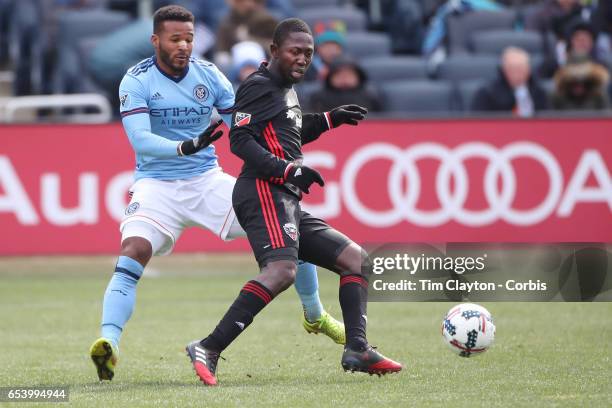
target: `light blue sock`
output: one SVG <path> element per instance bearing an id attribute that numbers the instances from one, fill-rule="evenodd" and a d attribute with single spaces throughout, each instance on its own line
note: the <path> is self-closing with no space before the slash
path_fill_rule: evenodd
<path id="1" fill-rule="evenodd" d="M 134 308 L 137 283 L 143 272 L 144 267 L 132 258 L 125 256 L 119 256 L 117 264 L 113 276 L 107 287 L 104 298 L 102 319 L 101 336 L 110 340 L 117 347 L 125 324 L 129 320 Z"/>
<path id="2" fill-rule="evenodd" d="M 294 285 L 302 303 L 306 319 L 311 322 L 317 321 L 323 312 L 323 307 L 319 298 L 317 268 L 312 264 L 299 261 L 298 268 Z"/>

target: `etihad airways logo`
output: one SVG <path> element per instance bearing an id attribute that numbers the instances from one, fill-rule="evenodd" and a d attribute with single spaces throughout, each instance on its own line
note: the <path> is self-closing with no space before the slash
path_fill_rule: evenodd
<path id="1" fill-rule="evenodd" d="M 155 117 L 186 117 L 195 116 L 206 115 L 210 114 L 211 110 L 210 106 L 201 106 L 199 107 L 183 107 L 161 108 L 154 108 L 149 110 L 150 116 Z"/>

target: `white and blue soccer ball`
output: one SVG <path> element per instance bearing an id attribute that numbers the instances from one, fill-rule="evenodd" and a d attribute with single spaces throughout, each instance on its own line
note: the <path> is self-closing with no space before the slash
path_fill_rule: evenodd
<path id="1" fill-rule="evenodd" d="M 496 329 L 491 315 L 487 309 L 479 305 L 471 303 L 464 303 L 455 306 L 449 310 L 442 323 L 442 334 L 446 345 L 454 352 L 460 356 L 465 357 L 469 357 L 481 354 L 487 350 L 493 343 Z"/>

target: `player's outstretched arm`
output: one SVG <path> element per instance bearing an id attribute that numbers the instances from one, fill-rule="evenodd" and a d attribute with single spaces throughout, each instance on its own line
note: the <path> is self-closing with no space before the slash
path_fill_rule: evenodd
<path id="1" fill-rule="evenodd" d="M 325 113 L 329 118 L 329 122 L 330 128 L 335 128 L 344 124 L 352 125 L 353 126 L 358 125 L 359 122 L 364 119 L 368 112 L 367 109 L 358 105 L 351 104 L 349 105 L 343 105 L 335 108 L 330 111 Z"/>
<path id="2" fill-rule="evenodd" d="M 243 160 L 247 165 L 258 169 L 258 177 L 279 184 L 290 183 L 297 187 L 308 195 L 310 186 L 314 183 L 324 186 L 324 182 L 322 176 L 315 170 L 297 163 L 289 162 L 272 154 L 261 146 L 255 139 L 253 133 L 255 130 L 251 127 L 233 127 L 230 132 L 230 143 L 231 151 Z"/>
<path id="3" fill-rule="evenodd" d="M 343 124 L 356 125 L 366 117 L 367 109 L 358 105 L 344 105 L 333 109 L 331 111 L 322 113 L 311 113 L 303 115 L 303 123 L 301 135 L 302 139 L 302 144 L 306 144 L 315 141 L 323 132 L 339 126 Z"/>
<path id="4" fill-rule="evenodd" d="M 201 150 L 220 138 L 223 133 L 220 127 L 223 123 L 223 119 L 219 119 L 217 122 L 213 123 L 208 127 L 197 137 L 190 140 L 181 142 L 177 147 L 177 152 L 179 156 L 190 155 L 195 153 Z"/>

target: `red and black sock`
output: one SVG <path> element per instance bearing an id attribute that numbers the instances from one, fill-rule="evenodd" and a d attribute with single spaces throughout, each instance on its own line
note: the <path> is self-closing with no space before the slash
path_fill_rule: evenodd
<path id="1" fill-rule="evenodd" d="M 367 344 L 366 335 L 367 311 L 367 291 L 368 283 L 365 277 L 359 274 L 347 274 L 340 277 L 339 299 L 342 310 L 346 333 L 347 345 L 351 350 L 361 350 L 365 348 Z"/>
<path id="2" fill-rule="evenodd" d="M 250 325 L 254 318 L 273 298 L 272 293 L 264 286 L 255 280 L 251 280 L 244 285 L 238 296 L 212 333 L 201 342 L 202 346 L 207 349 L 221 352 L 230 344 Z"/>

